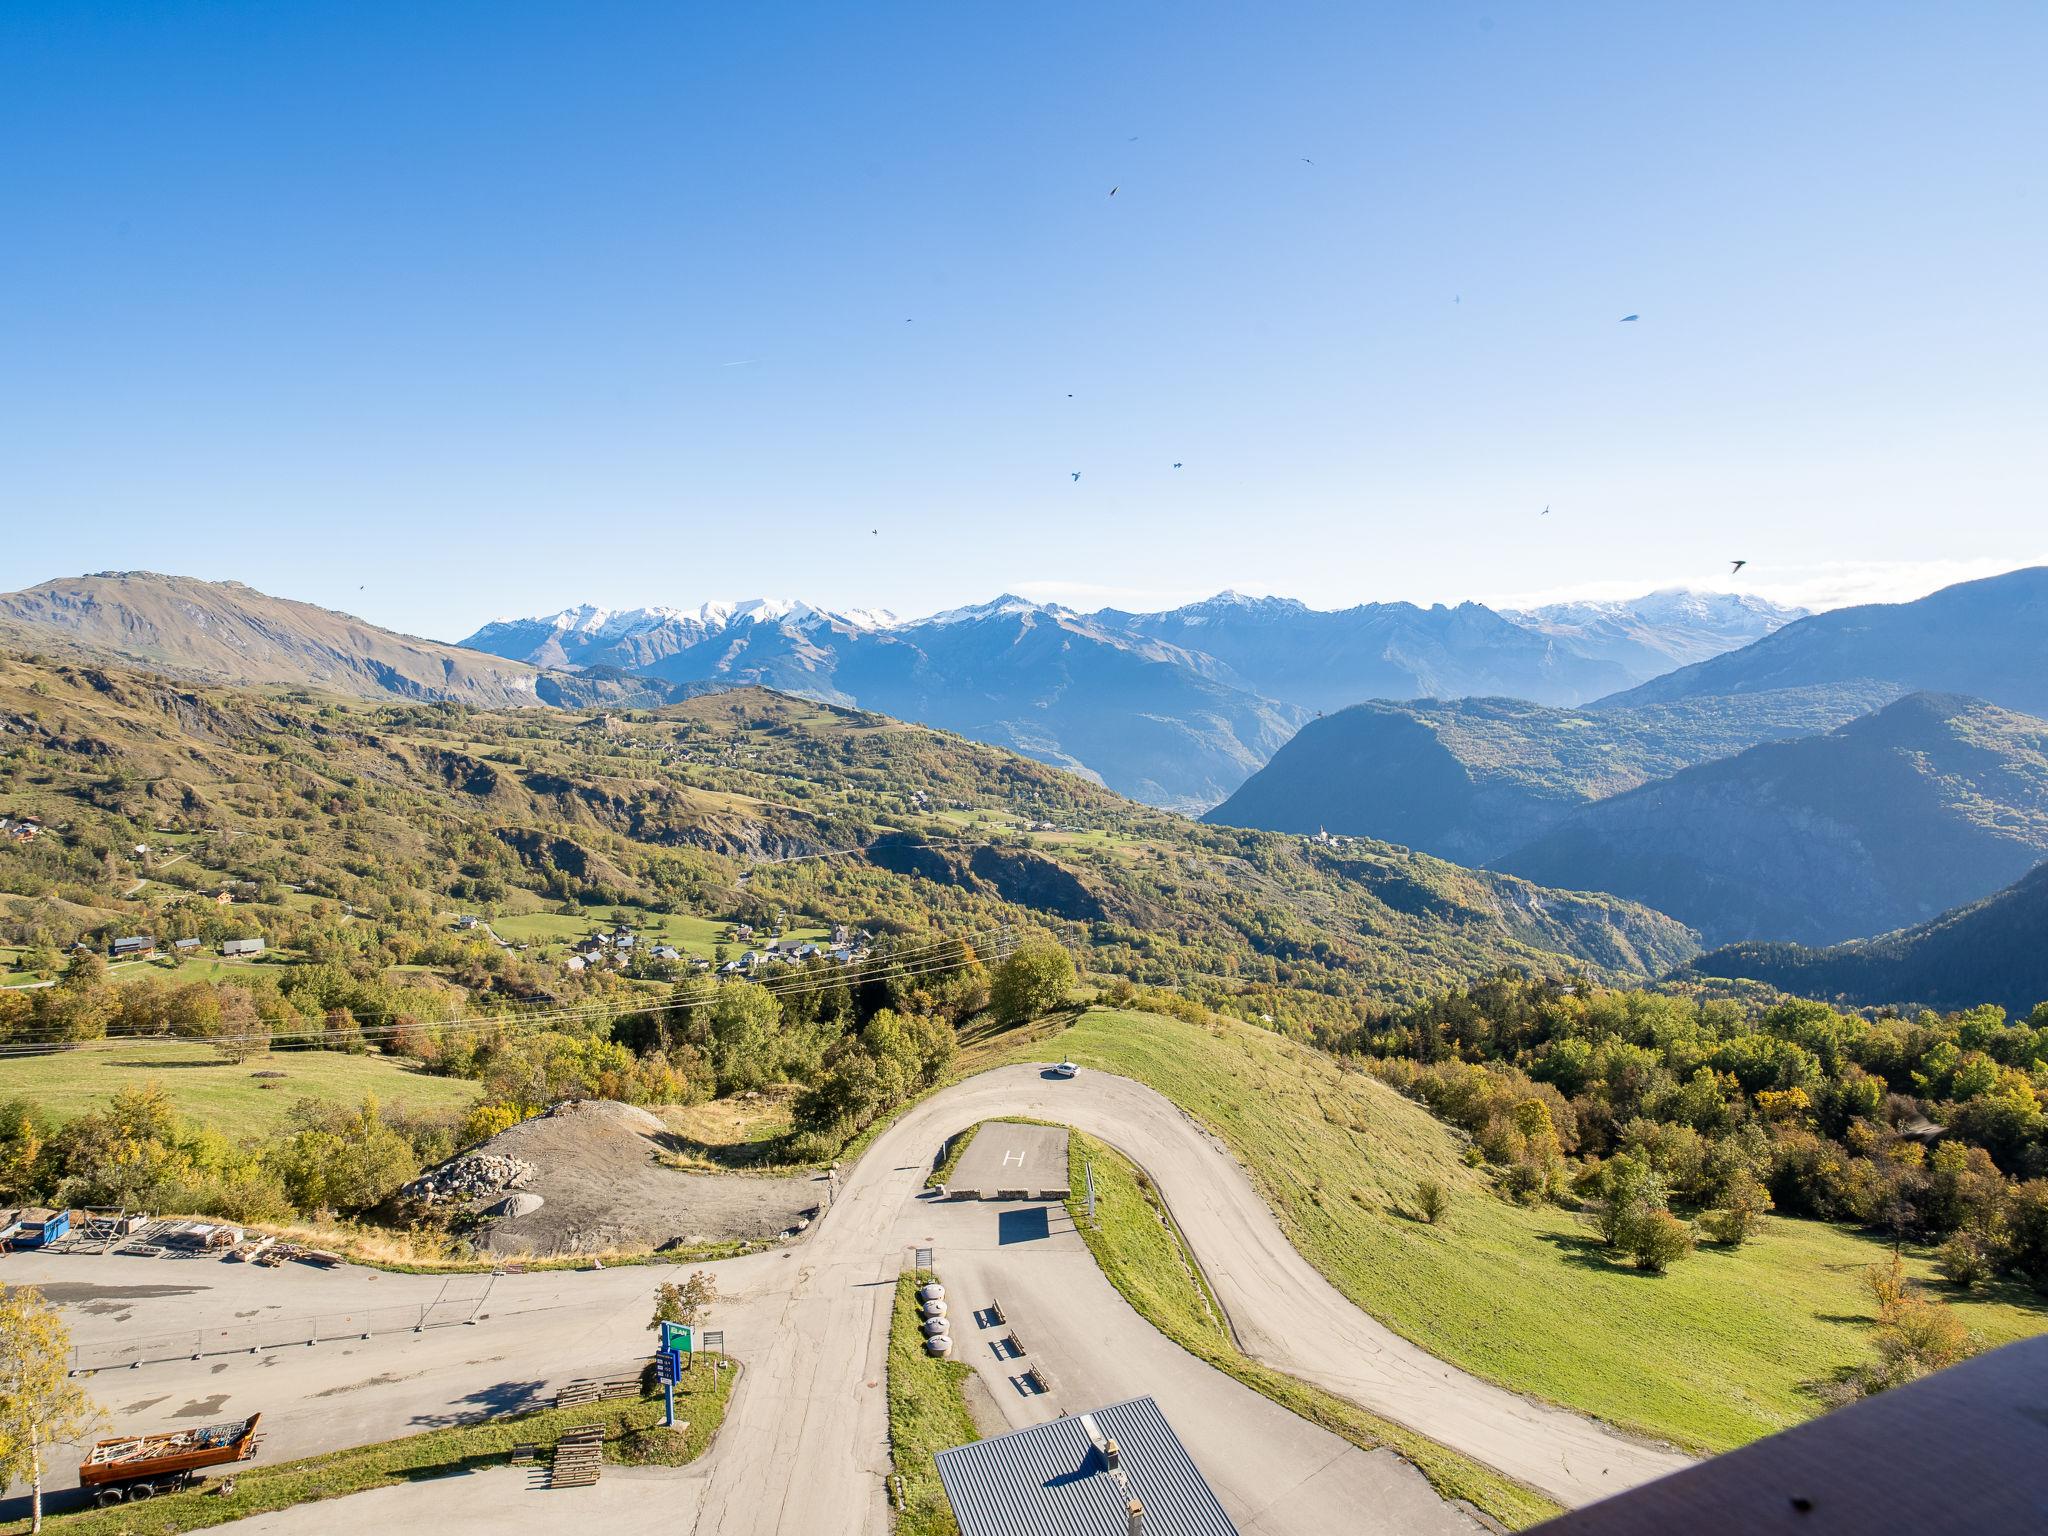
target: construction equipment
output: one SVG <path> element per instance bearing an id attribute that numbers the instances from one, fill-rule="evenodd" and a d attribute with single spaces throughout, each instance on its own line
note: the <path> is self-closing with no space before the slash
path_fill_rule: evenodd
<path id="1" fill-rule="evenodd" d="M 79 1468 L 79 1480 L 98 1508 L 143 1499 L 189 1487 L 199 1469 L 249 1460 L 261 1445 L 257 1430 L 261 1414 L 254 1414 L 244 1421 L 233 1421 L 197 1428 L 104 1439 L 96 1442 Z"/>

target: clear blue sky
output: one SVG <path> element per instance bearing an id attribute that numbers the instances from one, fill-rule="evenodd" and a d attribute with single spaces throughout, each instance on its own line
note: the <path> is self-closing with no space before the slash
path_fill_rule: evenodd
<path id="1" fill-rule="evenodd" d="M 917 612 L 1013 589 L 1070 600 L 1169 601 L 1231 585 L 1339 603 L 1633 590 L 1754 562 L 1738 585 L 1791 597 L 1901 588 L 2048 557 L 2047 9 L 2038 4 L 1655 4 L 983 5 L 71 0 L 0 8 L 0 587 L 108 567 L 232 577 L 445 638 L 505 613 L 774 593 Z"/>

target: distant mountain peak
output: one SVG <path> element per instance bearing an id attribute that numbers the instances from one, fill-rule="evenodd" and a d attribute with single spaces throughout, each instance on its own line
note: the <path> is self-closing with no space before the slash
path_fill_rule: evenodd
<path id="1" fill-rule="evenodd" d="M 1052 604 L 1042 604 L 1013 593 L 1005 593 L 992 600 L 941 611 L 914 622 L 918 624 L 947 625 L 1021 614 L 1042 613 L 1067 616 L 1071 611 Z"/>

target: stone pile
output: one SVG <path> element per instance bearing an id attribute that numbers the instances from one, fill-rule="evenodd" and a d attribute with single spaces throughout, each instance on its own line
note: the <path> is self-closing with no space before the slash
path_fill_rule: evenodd
<path id="1" fill-rule="evenodd" d="M 502 1154 L 481 1153 L 461 1156 L 429 1171 L 403 1188 L 402 1195 L 432 1204 L 447 1200 L 463 1201 L 498 1194 L 507 1190 L 524 1188 L 538 1172 L 533 1165 L 520 1158 Z"/>

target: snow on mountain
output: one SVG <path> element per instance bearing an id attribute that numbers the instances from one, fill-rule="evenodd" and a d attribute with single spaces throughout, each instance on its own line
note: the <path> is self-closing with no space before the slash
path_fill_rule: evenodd
<path id="1" fill-rule="evenodd" d="M 1782 606 L 1748 594 L 1667 588 L 1632 599 L 1563 602 L 1525 611 L 1504 611 L 1505 618 L 1532 631 L 1566 643 L 1585 654 L 1618 663 L 1640 681 L 1745 646 L 1804 616 L 1806 610 Z"/>

